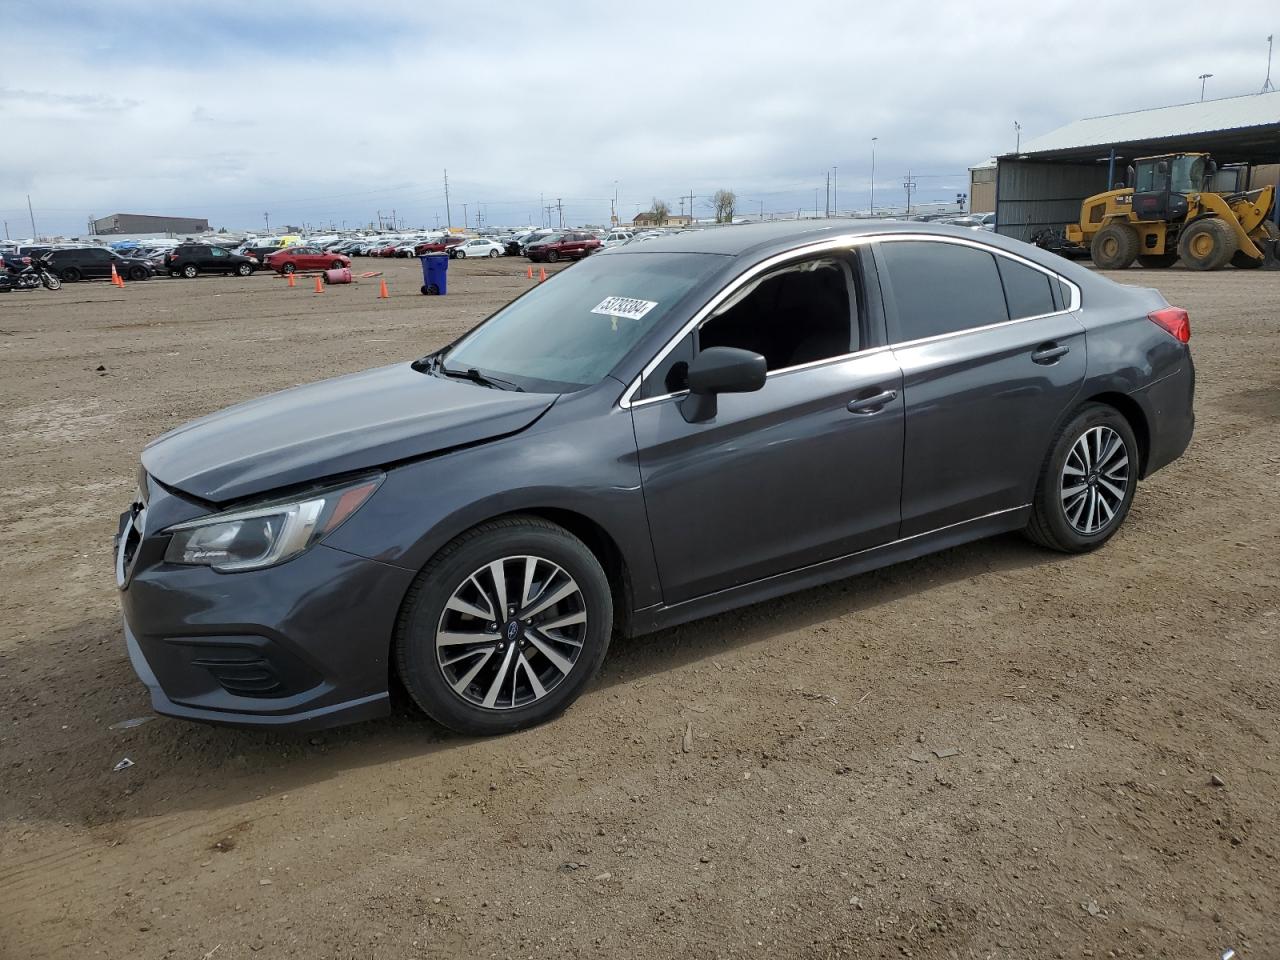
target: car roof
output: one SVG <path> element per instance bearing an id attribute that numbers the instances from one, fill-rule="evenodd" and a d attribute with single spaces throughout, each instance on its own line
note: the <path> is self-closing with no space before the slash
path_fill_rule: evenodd
<path id="1" fill-rule="evenodd" d="M 980 233 L 967 228 L 924 222 L 904 221 L 815 219 L 796 221 L 778 221 L 727 226 L 658 236 L 639 244 L 632 243 L 608 249 L 607 256 L 645 255 L 664 252 L 712 254 L 755 259 L 786 252 L 798 246 L 834 237 L 883 234 L 941 236 L 960 238 L 1008 250 L 1030 259 L 1041 260 L 1037 247 L 987 232 Z"/>

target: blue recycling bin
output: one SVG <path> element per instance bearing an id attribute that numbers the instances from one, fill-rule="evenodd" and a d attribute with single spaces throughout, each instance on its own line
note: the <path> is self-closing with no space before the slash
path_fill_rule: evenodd
<path id="1" fill-rule="evenodd" d="M 445 295 L 447 291 L 447 277 L 449 258 L 445 252 L 425 254 L 419 257 L 422 265 L 423 275 L 423 285 L 420 291 L 423 295 Z"/>

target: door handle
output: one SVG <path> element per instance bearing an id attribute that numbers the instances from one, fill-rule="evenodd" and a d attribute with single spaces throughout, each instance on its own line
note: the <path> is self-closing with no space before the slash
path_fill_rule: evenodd
<path id="1" fill-rule="evenodd" d="M 1043 345 L 1032 352 L 1031 357 L 1034 363 L 1045 365 L 1053 364 L 1059 359 L 1069 353 L 1070 347 L 1051 343 Z"/>
<path id="2" fill-rule="evenodd" d="M 867 415 L 876 413 L 897 397 L 897 390 L 883 390 L 875 394 L 850 401 L 847 405 L 847 410 L 852 413 Z"/>

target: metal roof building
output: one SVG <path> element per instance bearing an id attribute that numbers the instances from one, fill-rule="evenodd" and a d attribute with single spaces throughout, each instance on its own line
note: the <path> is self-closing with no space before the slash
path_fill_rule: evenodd
<path id="1" fill-rule="evenodd" d="M 996 192 L 997 231 L 1026 241 L 1045 228 L 1060 230 L 1078 218 L 1082 200 L 1124 179 L 1126 166 L 1135 158 L 1182 151 L 1208 152 L 1220 163 L 1249 163 L 1255 165 L 1250 187 L 1275 182 L 1280 175 L 1280 92 L 1184 104 L 1079 120 L 1027 142 L 1019 153 L 997 157 Z"/>
<path id="2" fill-rule="evenodd" d="M 119 213 L 93 221 L 93 234 L 98 235 L 133 234 L 138 233 L 180 234 L 197 234 L 206 232 L 210 229 L 209 220 L 200 218 L 178 217 Z"/>

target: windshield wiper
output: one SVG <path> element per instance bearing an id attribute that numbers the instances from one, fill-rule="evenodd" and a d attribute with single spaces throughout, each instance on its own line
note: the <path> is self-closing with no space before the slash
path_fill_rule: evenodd
<path id="1" fill-rule="evenodd" d="M 488 387 L 523 392 L 523 388 L 511 381 L 482 373 L 476 368 L 472 367 L 464 370 L 452 369 L 440 363 L 438 367 L 440 373 L 450 377 L 469 380 Z"/>

